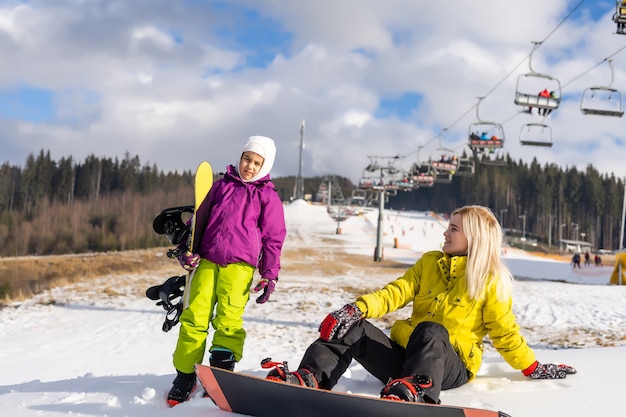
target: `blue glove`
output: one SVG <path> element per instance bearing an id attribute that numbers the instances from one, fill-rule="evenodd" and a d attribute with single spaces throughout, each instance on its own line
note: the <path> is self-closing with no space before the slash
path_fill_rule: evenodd
<path id="1" fill-rule="evenodd" d="M 258 283 L 253 290 L 255 293 L 263 290 L 263 293 L 256 299 L 256 303 L 261 304 L 266 303 L 269 299 L 271 294 L 274 292 L 278 278 L 262 278 Z"/>
<path id="2" fill-rule="evenodd" d="M 200 255 L 193 253 L 189 251 L 181 251 L 178 257 L 179 262 L 184 269 L 188 271 L 192 271 L 199 266 L 200 260 L 201 259 Z"/>
<path id="3" fill-rule="evenodd" d="M 345 336 L 352 326 L 362 318 L 363 314 L 361 310 L 354 304 L 346 304 L 344 307 L 329 314 L 327 316 L 322 322 L 319 327 L 320 337 L 322 340 L 327 341 L 333 338 L 339 339 Z"/>

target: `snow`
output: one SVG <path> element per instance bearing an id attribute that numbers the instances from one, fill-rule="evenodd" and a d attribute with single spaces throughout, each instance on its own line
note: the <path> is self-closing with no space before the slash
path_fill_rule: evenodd
<path id="1" fill-rule="evenodd" d="M 160 330 L 165 311 L 143 296 L 146 287 L 161 282 L 170 275 L 149 271 L 142 275 L 108 276 L 54 289 L 0 310 L 0 407 L 2 414 L 20 417 L 45 416 L 107 416 L 111 417 L 208 416 L 227 416 L 197 390 L 191 401 L 170 409 L 164 401 L 174 375 L 171 359 L 179 327 L 165 334 Z M 523 251 L 506 248 L 505 259 L 517 279 L 514 285 L 514 309 L 523 332 L 541 362 L 570 363 L 579 373 L 563 380 L 533 381 L 508 366 L 487 342 L 485 360 L 477 379 L 460 388 L 443 392 L 441 399 L 444 404 L 501 410 L 515 417 L 615 415 L 623 403 L 619 399 L 626 376 L 626 330 L 625 287 L 607 285 L 612 268 L 591 266 L 573 270 L 569 263 L 533 256 Z M 285 207 L 288 235 L 285 250 L 303 250 L 300 260 L 283 259 L 284 273 L 269 303 L 261 305 L 250 302 L 244 318 L 248 336 L 243 358 L 236 371 L 259 376 L 267 374 L 260 366 L 261 359 L 287 360 L 295 368 L 309 343 L 315 339 L 318 324 L 326 314 L 361 293 L 379 287 L 401 274 L 423 251 L 440 248 L 447 219 L 431 213 L 385 211 L 383 218 L 384 263 L 373 262 L 377 234 L 378 210 L 368 209 L 339 223 L 331 219 L 324 207 L 297 201 Z M 376 396 L 383 386 L 355 362 L 334 389 Z M 359 266 L 339 262 L 340 254 L 366 255 Z M 402 267 L 378 268 L 391 261 L 405 263 Z M 300 261 L 303 268 L 289 268 Z M 173 275 L 179 273 L 177 265 L 172 266 Z M 406 311 L 394 313 L 404 318 Z M 335 271 L 324 275 L 321 270 Z"/>

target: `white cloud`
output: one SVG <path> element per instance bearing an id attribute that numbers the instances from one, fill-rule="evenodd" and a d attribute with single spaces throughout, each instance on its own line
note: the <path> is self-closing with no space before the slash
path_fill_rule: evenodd
<path id="1" fill-rule="evenodd" d="M 15 41 L 23 41 L 26 39 L 28 32 L 27 28 L 25 24 L 32 11 L 31 7 L 25 4 L 16 4 L 18 5 L 0 8 L 0 33 L 4 32 Z"/>
<path id="2" fill-rule="evenodd" d="M 164 50 L 171 50 L 174 45 L 174 41 L 169 35 L 154 27 L 150 26 L 136 28 L 132 31 L 131 38 L 133 42 L 133 46 L 137 47 L 141 45 L 142 43 L 147 42 L 151 43 Z"/>
<path id="3" fill-rule="evenodd" d="M 518 137 L 521 126 L 533 120 L 513 104 L 516 77 L 530 69 L 524 60 L 533 44 L 547 37 L 578 2 L 530 0 L 519 4 L 494 0 L 446 2 L 308 1 L 297 2 L 240 0 L 229 4 L 257 10 L 259 20 L 241 20 L 230 8 L 219 13 L 204 4 L 190 8 L 164 1 L 128 3 L 114 7 L 105 2 L 34 2 L 0 8 L 0 53 L 10 64 L 0 68 L 0 90 L 23 84 L 56 91 L 85 91 L 102 98 L 82 109 L 81 99 L 63 99 L 59 123 L 34 125 L 26 120 L 0 120 L 0 156 L 21 166 L 28 154 L 49 147 L 56 158 L 72 155 L 79 160 L 91 152 L 112 157 L 131 153 L 164 169 L 189 170 L 206 158 L 219 170 L 234 160 L 248 135 L 263 134 L 275 137 L 279 149 L 273 175 L 295 175 L 298 169 L 299 121 L 306 119 L 306 149 L 303 170 L 305 177 L 332 172 L 358 181 L 369 155 L 403 155 L 402 167 L 409 167 L 420 145 L 425 145 L 419 157 L 428 157 L 439 145 L 462 149 L 470 124 L 476 121 L 476 97 L 488 95 L 479 107 L 482 119 L 504 123 L 507 150 L 515 160 L 548 162 L 584 167 L 590 163 L 602 170 L 626 176 L 626 167 L 619 160 L 623 152 L 624 120 L 581 115 L 578 100 L 584 87 L 608 84 L 611 74 L 606 64 L 590 69 L 614 52 L 614 87 L 626 92 L 626 50 L 620 51 L 626 37 L 613 34 L 612 2 L 586 4 L 581 7 L 607 7 L 602 19 L 596 22 L 585 16 L 564 22 L 533 55 L 533 68 L 561 79 L 567 100 L 546 122 L 552 127 L 555 145 L 547 150 L 520 146 Z M 414 92 L 423 99 L 410 119 L 375 119 L 380 98 Z M 263 26 L 280 33 L 281 46 L 261 38 Z M 74 110 L 83 123 L 63 126 Z M 245 28 L 254 29 L 249 38 L 230 36 Z M 179 152 L 172 152 L 172 143 L 181 143 Z M 441 128 L 449 128 L 439 139 Z"/>

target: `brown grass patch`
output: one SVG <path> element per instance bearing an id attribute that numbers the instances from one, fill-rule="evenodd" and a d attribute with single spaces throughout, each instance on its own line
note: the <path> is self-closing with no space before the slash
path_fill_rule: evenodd
<path id="1" fill-rule="evenodd" d="M 363 272 L 374 273 L 381 271 L 388 271 L 391 269 L 406 269 L 407 265 L 391 261 L 374 262 L 372 258 L 361 255 L 349 254 L 336 247 L 321 247 L 317 248 L 302 248 L 294 250 L 284 250 L 281 259 L 281 274 L 298 275 L 329 276 L 348 273 L 350 270 L 357 269 Z"/>
<path id="2" fill-rule="evenodd" d="M 101 276 L 134 274 L 146 271 L 157 273 L 179 273 L 179 268 L 176 261 L 168 258 L 165 254 L 168 249 L 160 248 L 155 249 L 91 254 L 47 256 L 39 257 L 34 256 L 5 258 L 0 258 L 0 300 L 11 301 L 24 299 L 53 287 L 66 285 L 70 283 L 86 281 Z M 114 289 L 108 290 L 113 293 Z"/>
<path id="3" fill-rule="evenodd" d="M 525 331 L 537 333 L 540 332 L 547 335 L 538 339 L 537 344 L 543 345 L 549 348 L 583 348 L 591 346 L 606 347 L 623 346 L 626 339 L 626 333 L 620 329 L 614 332 L 608 332 L 604 329 L 600 329 L 581 327 L 574 327 L 552 331 L 544 327 L 534 326 L 524 328 Z"/>
<path id="4" fill-rule="evenodd" d="M 168 277 L 185 273 L 175 260 L 166 257 L 167 248 L 154 248 L 144 250 L 72 255 L 15 257 L 9 258 L 0 258 L 0 302 L 16 301 L 31 297 L 48 289 L 78 282 L 87 282 L 92 279 L 105 276 L 141 275 L 133 278 L 138 283 L 144 283 L 146 287 L 155 284 L 153 276 L 159 276 L 159 280 L 164 280 Z M 336 241 L 327 241 L 324 246 L 316 248 L 310 247 L 283 250 L 281 275 L 320 276 L 332 276 L 340 274 L 348 274 L 353 270 L 370 274 L 376 274 L 396 269 L 403 270 L 407 266 L 391 261 L 374 262 L 370 257 L 345 253 Z M 359 294 L 375 289 L 362 286 L 357 288 L 345 288 L 349 293 Z M 104 291 L 112 297 L 120 294 L 112 285 Z M 338 288 L 327 288 L 326 291 L 334 291 Z"/>

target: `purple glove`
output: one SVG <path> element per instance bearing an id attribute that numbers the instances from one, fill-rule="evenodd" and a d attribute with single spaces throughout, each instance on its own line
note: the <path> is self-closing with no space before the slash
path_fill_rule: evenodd
<path id="1" fill-rule="evenodd" d="M 529 377 L 532 379 L 564 379 L 568 375 L 574 374 L 577 372 L 576 369 L 570 366 L 562 364 L 542 364 L 536 361 L 535 363 L 525 370 L 523 372 L 524 375 Z"/>
<path id="2" fill-rule="evenodd" d="M 327 316 L 322 322 L 319 327 L 320 337 L 322 340 L 327 341 L 333 338 L 340 339 L 349 331 L 351 327 L 361 319 L 363 315 L 362 311 L 354 304 L 346 304 L 344 307 L 329 314 Z"/>
<path id="3" fill-rule="evenodd" d="M 188 271 L 192 271 L 197 268 L 200 262 L 200 256 L 189 251 L 181 251 L 178 257 L 179 262 L 184 269 Z"/>
<path id="4" fill-rule="evenodd" d="M 255 286 L 253 290 L 255 293 L 263 290 L 263 293 L 256 299 L 256 303 L 262 304 L 268 301 L 271 295 L 275 289 L 278 278 L 261 278 L 257 285 Z"/>

